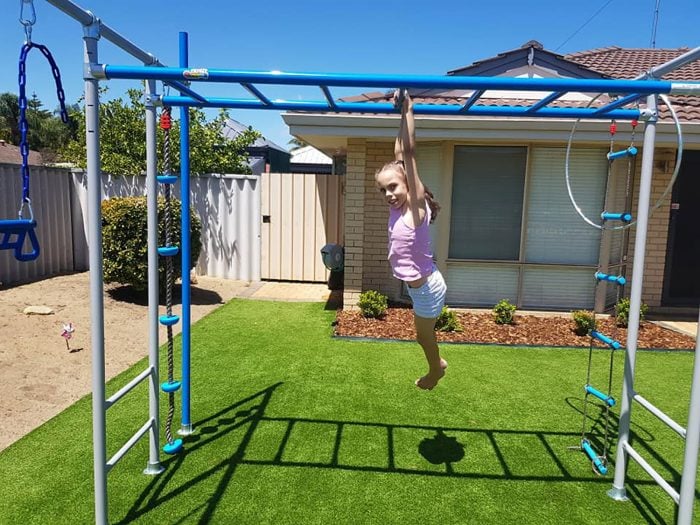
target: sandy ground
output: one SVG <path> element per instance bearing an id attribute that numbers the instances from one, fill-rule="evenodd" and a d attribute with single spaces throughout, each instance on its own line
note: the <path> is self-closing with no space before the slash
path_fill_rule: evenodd
<path id="1" fill-rule="evenodd" d="M 3 422 L 0 432 L 0 451 L 19 438 L 60 412 L 91 391 L 90 310 L 88 272 L 49 279 L 8 289 L 0 289 L 0 416 Z M 147 355 L 147 305 L 141 297 L 136 297 L 123 287 L 107 286 L 105 293 L 105 355 L 107 380 Z M 192 302 L 191 315 L 194 322 L 235 296 L 250 296 L 261 283 L 250 285 L 246 282 L 199 277 L 197 284 L 192 286 Z M 48 306 L 54 313 L 47 315 L 28 315 L 22 312 L 28 306 Z M 64 323 L 72 322 L 75 330 L 67 348 L 66 341 L 61 335 Z M 164 343 L 166 336 L 165 328 L 161 327 L 160 341 Z M 180 313 L 180 308 L 175 306 L 174 313 Z M 178 323 L 176 333 L 181 330 Z"/>

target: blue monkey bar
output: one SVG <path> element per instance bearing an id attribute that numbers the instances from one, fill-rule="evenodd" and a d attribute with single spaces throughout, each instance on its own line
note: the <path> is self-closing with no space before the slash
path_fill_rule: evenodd
<path id="1" fill-rule="evenodd" d="M 395 107 L 390 103 L 345 102 L 333 100 L 329 87 L 377 88 L 392 89 L 396 88 L 466 90 L 474 91 L 465 104 L 439 105 L 415 104 L 415 114 L 525 117 L 530 116 L 557 118 L 621 119 L 630 120 L 650 117 L 646 113 L 637 109 L 625 109 L 621 106 L 635 103 L 643 96 L 651 94 L 700 94 L 700 83 L 653 80 L 623 80 L 548 78 L 527 78 L 418 75 L 381 75 L 318 73 L 300 73 L 273 71 L 266 72 L 201 68 L 130 66 L 95 64 L 89 69 L 95 78 L 116 79 L 149 79 L 175 83 L 194 82 L 238 83 L 256 98 L 207 98 L 191 92 L 186 96 L 163 96 L 162 103 L 169 106 L 189 106 L 246 109 L 268 109 L 286 111 L 325 111 L 341 113 L 396 113 Z M 474 105 L 486 90 L 506 91 L 553 92 L 529 106 L 496 106 Z M 318 86 L 326 100 L 291 101 L 287 100 L 270 100 L 255 84 L 273 85 Z M 600 107 L 590 108 L 562 107 L 546 107 L 564 94 L 571 91 L 591 93 L 612 93 L 625 96 Z"/>

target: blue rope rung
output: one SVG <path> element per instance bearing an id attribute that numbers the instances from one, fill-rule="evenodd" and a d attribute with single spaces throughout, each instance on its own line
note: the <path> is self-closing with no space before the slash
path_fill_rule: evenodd
<path id="1" fill-rule="evenodd" d="M 599 399 L 605 403 L 611 408 L 615 406 L 616 402 L 614 398 L 601 392 L 593 387 L 589 385 L 585 385 L 584 389 L 588 393 Z"/>
<path id="2" fill-rule="evenodd" d="M 177 255 L 179 252 L 179 247 L 177 246 L 165 246 L 161 247 L 158 247 L 157 250 L 159 255 L 166 257 L 171 257 Z"/>
<path id="3" fill-rule="evenodd" d="M 156 177 L 158 182 L 162 184 L 174 184 L 178 181 L 178 177 L 174 175 L 159 175 Z"/>
<path id="4" fill-rule="evenodd" d="M 179 322 L 180 317 L 176 315 L 162 315 L 159 317 L 159 321 L 162 325 L 167 326 L 171 326 Z"/>
<path id="5" fill-rule="evenodd" d="M 590 332 L 590 336 L 602 342 L 610 347 L 615 350 L 622 348 L 622 345 L 618 342 L 607 336 L 597 331 L 594 330 Z"/>
<path id="6" fill-rule="evenodd" d="M 626 149 L 615 152 L 610 152 L 606 154 L 608 161 L 613 161 L 619 158 L 636 156 L 638 152 L 637 147 L 631 146 Z"/>
<path id="7" fill-rule="evenodd" d="M 163 451 L 167 454 L 171 455 L 179 453 L 183 447 L 183 440 L 179 438 L 169 443 L 166 443 L 163 447 Z"/>
<path id="8" fill-rule="evenodd" d="M 619 221 L 626 223 L 632 222 L 632 214 L 628 212 L 616 213 L 607 212 L 603 212 L 600 217 L 604 220 Z"/>
<path id="9" fill-rule="evenodd" d="M 15 259 L 21 262 L 27 262 L 37 259 L 40 253 L 39 243 L 35 233 L 36 221 L 32 219 L 14 219 L 10 220 L 0 220 L 0 234 L 2 234 L 2 239 L 0 242 L 0 250 L 14 250 L 14 255 Z M 30 251 L 24 251 L 23 249 L 28 236 Z M 16 236 L 13 241 L 12 236 Z"/>
<path id="10" fill-rule="evenodd" d="M 601 272 L 595 272 L 595 278 L 599 281 L 606 281 L 615 283 L 621 286 L 625 285 L 626 281 L 625 277 L 621 276 L 612 275 Z"/>
<path id="11" fill-rule="evenodd" d="M 582 449 L 593 463 L 594 466 L 598 472 L 602 475 L 606 475 L 608 471 L 607 467 L 593 449 L 590 443 L 587 439 L 583 439 L 581 443 L 581 447 Z"/>
<path id="12" fill-rule="evenodd" d="M 165 382 L 161 384 L 161 390 L 165 393 L 171 393 L 175 392 L 179 390 L 181 386 L 181 382 L 177 381 L 173 381 L 171 382 Z"/>

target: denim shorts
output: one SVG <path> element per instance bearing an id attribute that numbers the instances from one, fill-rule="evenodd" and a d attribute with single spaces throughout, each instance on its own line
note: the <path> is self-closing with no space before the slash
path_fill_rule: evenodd
<path id="1" fill-rule="evenodd" d="M 419 317 L 433 319 L 439 316 L 445 303 L 446 289 L 446 285 L 443 277 L 437 267 L 421 287 L 414 288 L 407 286 L 408 293 L 412 300 L 415 315 Z"/>

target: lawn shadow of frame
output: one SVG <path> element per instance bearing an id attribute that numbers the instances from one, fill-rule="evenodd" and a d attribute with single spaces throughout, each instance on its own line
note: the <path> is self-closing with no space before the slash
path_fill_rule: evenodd
<path id="1" fill-rule="evenodd" d="M 569 431 L 492 429 L 335 420 L 312 418 L 266 416 L 266 411 L 274 393 L 284 383 L 275 383 L 195 423 L 197 433 L 185 437 L 185 452 L 163 461 L 166 471 L 152 480 L 118 523 L 131 523 L 143 518 L 159 506 L 185 494 L 192 488 L 216 475 L 216 487 L 205 501 L 189 501 L 192 506 L 185 516 L 189 521 L 198 513 L 197 523 L 212 523 L 219 503 L 226 493 L 239 466 L 257 466 L 263 468 L 306 468 L 400 474 L 404 475 L 516 481 L 595 483 L 601 485 L 601 497 L 606 497 L 603 485 L 612 485 L 612 478 L 580 473 L 580 467 L 570 467 L 577 461 L 586 461 L 585 454 L 573 459 L 568 445 L 579 444 L 581 433 Z M 222 453 L 184 483 L 174 486 L 173 476 L 187 466 L 188 457 L 206 448 L 215 446 Z M 649 522 L 658 522 L 659 518 L 638 487 L 656 485 L 651 479 L 630 479 L 636 488 L 629 495 L 640 515 Z M 653 441 L 651 434 L 639 428 L 645 439 L 638 439 L 653 454 L 646 441 Z M 611 428 L 617 437 L 617 416 Z M 576 411 L 574 397 L 566 400 Z"/>

